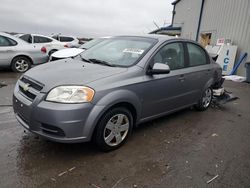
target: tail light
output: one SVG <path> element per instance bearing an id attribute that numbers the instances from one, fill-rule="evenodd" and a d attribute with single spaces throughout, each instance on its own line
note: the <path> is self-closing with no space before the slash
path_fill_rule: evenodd
<path id="1" fill-rule="evenodd" d="M 41 50 L 41 52 L 46 53 L 47 51 L 48 50 L 44 47 L 42 47 Z"/>
<path id="2" fill-rule="evenodd" d="M 68 48 L 69 47 L 66 43 L 64 46 L 64 47 Z"/>

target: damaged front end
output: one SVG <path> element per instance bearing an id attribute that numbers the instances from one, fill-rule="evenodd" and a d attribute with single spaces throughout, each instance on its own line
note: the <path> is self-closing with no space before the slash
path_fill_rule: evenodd
<path id="1" fill-rule="evenodd" d="M 219 106 L 220 106 L 228 102 L 230 102 L 238 99 L 238 97 L 236 97 L 230 92 L 226 91 L 224 87 L 222 86 L 224 82 L 225 79 L 223 77 L 221 80 L 214 85 L 213 86 L 213 94 L 212 103 L 212 107 Z"/>

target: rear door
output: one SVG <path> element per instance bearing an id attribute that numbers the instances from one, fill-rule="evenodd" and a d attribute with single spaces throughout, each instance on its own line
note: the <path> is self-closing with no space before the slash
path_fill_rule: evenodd
<path id="1" fill-rule="evenodd" d="M 49 51 L 52 45 L 52 39 L 46 37 L 33 35 L 33 42 L 35 49 L 39 50 L 43 47 L 47 47 L 45 48 Z"/>
<path id="2" fill-rule="evenodd" d="M 192 92 L 191 100 L 195 103 L 200 99 L 202 92 L 204 88 L 208 82 L 212 77 L 212 73 L 210 61 L 208 56 L 204 49 L 200 46 L 194 43 L 190 42 L 186 42 L 185 44 L 185 48 L 187 52 L 188 60 L 188 66 L 187 70 L 186 79 L 188 81 L 190 89 Z"/>
<path id="3" fill-rule="evenodd" d="M 182 42 L 173 42 L 162 47 L 153 57 L 150 61 L 150 66 L 152 67 L 154 63 L 161 63 L 168 64 L 170 68 L 170 74 L 152 75 L 146 75 L 143 90 L 143 104 L 142 117 L 145 118 L 158 115 L 169 112 L 174 111 L 190 104 L 190 88 L 186 79 L 186 75 L 188 72 L 186 55 L 184 46 Z"/>
<path id="4" fill-rule="evenodd" d="M 5 66 L 10 65 L 12 60 L 16 53 L 16 49 L 17 43 L 16 41 L 7 37 L 0 35 L 0 66 Z"/>

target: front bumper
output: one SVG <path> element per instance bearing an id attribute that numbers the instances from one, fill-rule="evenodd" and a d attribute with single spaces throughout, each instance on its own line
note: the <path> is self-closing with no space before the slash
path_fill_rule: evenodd
<path id="1" fill-rule="evenodd" d="M 46 138 L 53 141 L 65 143 L 85 142 L 90 140 L 94 129 L 95 124 L 97 123 L 98 115 L 104 108 L 100 106 L 95 106 L 89 103 L 75 104 L 68 104 L 54 103 L 45 101 L 45 94 L 41 93 L 38 94 L 33 101 L 27 98 L 19 89 L 18 84 L 17 85 L 14 92 L 13 99 L 13 106 L 16 118 L 20 123 L 23 127 L 34 133 L 38 135 Z"/>

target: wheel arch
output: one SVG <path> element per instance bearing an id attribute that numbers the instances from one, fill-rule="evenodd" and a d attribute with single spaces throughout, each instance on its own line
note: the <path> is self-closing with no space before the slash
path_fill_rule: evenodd
<path id="1" fill-rule="evenodd" d="M 204 91 L 208 88 L 213 86 L 214 82 L 214 79 L 215 78 L 211 77 L 204 86 L 202 92 Z"/>
<path id="2" fill-rule="evenodd" d="M 136 124 L 138 115 L 136 109 L 133 104 L 132 104 L 128 102 L 120 102 L 116 103 L 111 106 L 110 106 L 104 110 L 102 112 L 98 118 L 98 119 L 94 125 L 93 130 L 91 132 L 91 141 L 94 135 L 98 124 L 106 113 L 111 110 L 115 108 L 121 107 L 125 108 L 130 111 L 133 118 L 133 128 Z"/>
<path id="3" fill-rule="evenodd" d="M 105 96 L 95 104 L 88 117 L 85 123 L 84 130 L 83 130 L 85 134 L 89 137 L 89 141 L 91 139 L 96 128 L 99 122 L 104 115 L 106 113 L 110 110 L 117 107 L 123 107 L 129 110 L 131 113 L 133 117 L 133 121 L 134 127 L 139 121 L 141 110 L 141 106 L 139 98 L 132 92 L 127 90 L 121 90 L 119 91 L 115 91 Z"/>
<path id="4" fill-rule="evenodd" d="M 52 49 L 48 52 L 48 55 L 50 56 L 57 51 L 59 50 L 54 48 Z M 53 53 L 52 54 L 52 52 L 53 52 Z"/>
<path id="5" fill-rule="evenodd" d="M 30 56 L 22 54 L 17 54 L 19 55 L 14 56 L 11 61 L 11 65 L 12 64 L 15 58 L 20 57 L 24 57 L 30 60 L 31 64 L 33 64 L 33 60 Z"/>
<path id="6" fill-rule="evenodd" d="M 133 119 L 133 124 L 136 125 L 137 119 L 137 115 L 138 117 L 137 111 L 133 104 L 132 104 L 129 102 L 120 102 L 118 103 L 117 103 L 111 106 L 104 112 L 102 116 L 107 112 L 112 109 L 115 108 L 121 107 L 125 108 L 131 112 Z"/>

